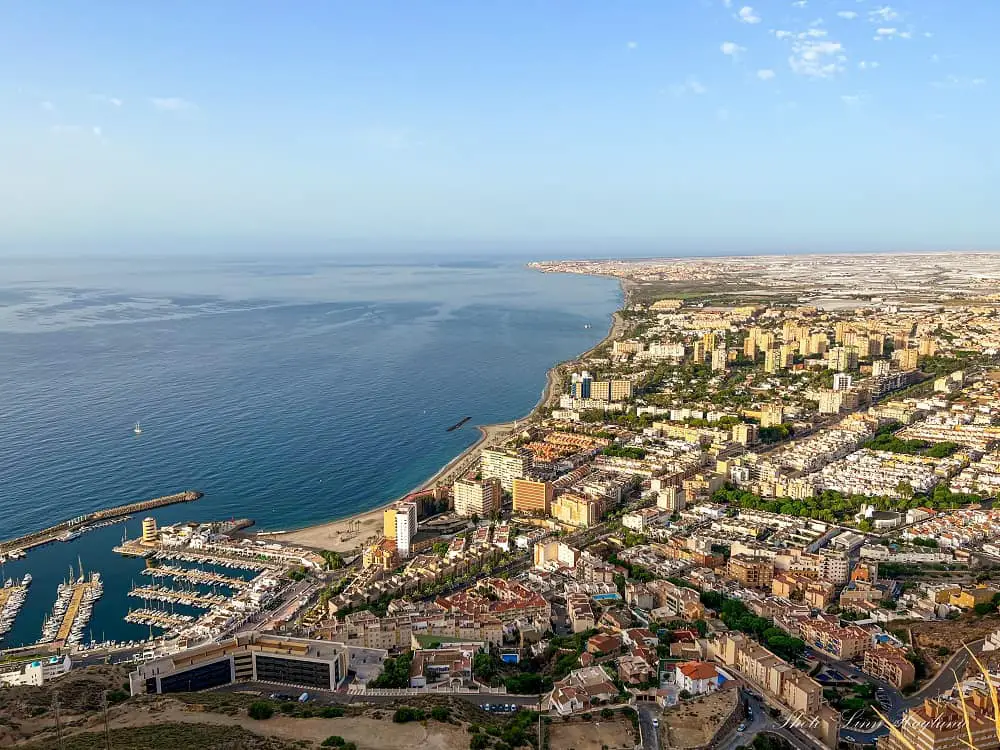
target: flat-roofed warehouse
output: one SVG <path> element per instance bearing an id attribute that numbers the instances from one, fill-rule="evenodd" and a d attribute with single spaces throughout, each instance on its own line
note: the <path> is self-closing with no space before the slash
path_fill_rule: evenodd
<path id="1" fill-rule="evenodd" d="M 146 693 L 166 693 L 196 691 L 238 682 L 260 681 L 335 691 L 344 681 L 348 673 L 349 649 L 343 644 L 334 642 L 281 637 L 247 631 L 218 643 L 202 645 L 146 662 L 130 674 L 131 695 Z"/>

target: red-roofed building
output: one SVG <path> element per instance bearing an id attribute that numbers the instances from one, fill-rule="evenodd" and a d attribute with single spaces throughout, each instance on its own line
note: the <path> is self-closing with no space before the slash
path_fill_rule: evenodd
<path id="1" fill-rule="evenodd" d="M 690 661 L 678 665 L 675 669 L 675 681 L 679 689 L 684 690 L 693 695 L 704 694 L 718 689 L 720 676 L 715 666 L 709 662 L 699 661 Z"/>

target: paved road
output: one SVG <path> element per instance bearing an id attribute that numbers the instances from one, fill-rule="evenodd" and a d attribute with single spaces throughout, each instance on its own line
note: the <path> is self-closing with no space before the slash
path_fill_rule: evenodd
<path id="1" fill-rule="evenodd" d="M 907 698 L 904 702 L 907 707 L 911 707 L 921 704 L 926 697 L 935 697 L 952 688 L 955 683 L 955 673 L 961 676 L 971 658 L 967 649 L 961 646 L 934 678 L 919 691 Z M 967 644 L 979 658 L 984 642 L 984 638 Z"/>
<path id="2" fill-rule="evenodd" d="M 236 692 L 257 691 L 266 696 L 272 693 L 278 693 L 297 696 L 304 691 L 308 692 L 314 702 L 322 705 L 331 704 L 374 703 L 400 703 L 409 698 L 416 699 L 427 696 L 450 697 L 465 700 L 476 705 L 491 704 L 512 704 L 525 708 L 538 710 L 539 696 L 531 696 L 464 693 L 434 692 L 409 695 L 393 695 L 385 696 L 321 690 L 308 687 L 296 687 L 285 684 L 258 682 L 245 682 L 226 685 L 213 689 L 212 692 Z"/>
<path id="3" fill-rule="evenodd" d="M 659 741 L 658 730 L 653 724 L 653 719 L 659 717 L 661 713 L 661 709 L 655 704 L 650 704 L 642 703 L 637 706 L 639 718 L 643 750 L 659 750 Z"/>

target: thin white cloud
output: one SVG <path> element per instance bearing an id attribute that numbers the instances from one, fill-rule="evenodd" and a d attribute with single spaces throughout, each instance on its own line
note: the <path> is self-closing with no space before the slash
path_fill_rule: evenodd
<path id="1" fill-rule="evenodd" d="M 682 96 L 686 94 L 703 95 L 707 93 L 708 89 L 700 81 L 696 76 L 689 76 L 684 83 L 678 84 L 670 87 L 670 92 L 675 96 Z"/>
<path id="2" fill-rule="evenodd" d="M 723 0 L 723 6 L 728 9 L 732 7 L 732 0 Z"/>
<path id="3" fill-rule="evenodd" d="M 825 30 L 816 28 L 812 28 L 795 35 L 799 39 L 812 39 L 825 38 L 829 33 Z"/>
<path id="4" fill-rule="evenodd" d="M 890 6 L 883 6 L 876 9 L 869 11 L 868 15 L 869 19 L 872 23 L 887 23 L 901 18 L 899 12 Z"/>
<path id="5" fill-rule="evenodd" d="M 880 63 L 877 61 L 869 61 L 863 60 L 858 63 L 858 70 L 871 70 L 876 69 L 880 67 Z"/>
<path id="6" fill-rule="evenodd" d="M 739 20 L 743 23 L 752 24 L 756 24 L 761 22 L 761 17 L 755 13 L 753 8 L 750 6 L 743 6 L 738 13 Z"/>
<path id="7" fill-rule="evenodd" d="M 838 11 L 837 16 L 843 19 L 849 20 L 853 20 L 857 18 L 859 14 L 854 11 L 846 10 L 848 11 Z"/>
<path id="8" fill-rule="evenodd" d="M 724 55 L 735 57 L 739 56 L 739 54 L 746 51 L 747 49 L 733 42 L 727 41 L 720 45 L 720 49 Z"/>
<path id="9" fill-rule="evenodd" d="M 98 138 L 102 138 L 103 132 L 99 126 L 92 126 L 88 127 L 80 125 L 66 124 L 57 124 L 49 127 L 48 129 L 51 134 L 58 136 L 75 136 L 90 135 Z"/>
<path id="10" fill-rule="evenodd" d="M 97 102 L 110 105 L 116 108 L 120 108 L 124 104 L 123 100 L 117 97 L 100 94 L 95 94 L 91 98 Z"/>
<path id="11" fill-rule="evenodd" d="M 716 118 L 720 121 L 728 121 L 731 115 L 730 111 L 724 107 L 719 107 L 716 112 Z"/>
<path id="12" fill-rule="evenodd" d="M 945 79 L 932 82 L 931 85 L 936 88 L 955 88 L 960 89 L 977 88 L 986 85 L 987 81 L 985 78 L 979 77 L 972 78 L 953 75 L 949 75 Z"/>
<path id="13" fill-rule="evenodd" d="M 792 2 L 792 6 L 798 8 L 805 8 L 808 4 L 807 0 L 795 0 Z"/>
<path id="14" fill-rule="evenodd" d="M 40 103 L 40 108 L 47 112 L 51 112 L 55 111 L 55 105 L 50 101 L 44 101 Z"/>
<path id="15" fill-rule="evenodd" d="M 626 44 L 626 48 L 629 50 L 634 50 L 638 48 L 638 43 L 634 41 L 628 41 Z"/>
<path id="16" fill-rule="evenodd" d="M 154 97 L 149 99 L 151 105 L 159 111 L 174 112 L 188 111 L 197 109 L 197 105 L 190 101 L 177 97 Z"/>
<path id="17" fill-rule="evenodd" d="M 765 81 L 773 79 L 775 76 L 775 72 L 770 69 L 761 69 L 757 71 L 756 75 L 758 79 Z"/>
<path id="18" fill-rule="evenodd" d="M 786 30 L 777 30 L 773 32 L 777 39 L 785 39 L 793 37 L 795 35 L 791 32 Z"/>
<path id="19" fill-rule="evenodd" d="M 792 54 L 788 59 L 790 67 L 794 73 L 808 77 L 821 78 L 828 78 L 844 71 L 847 58 L 844 54 L 843 45 L 839 42 L 824 40 L 811 40 L 797 39 L 792 46 Z"/>
<path id="20" fill-rule="evenodd" d="M 901 31 L 894 27 L 879 27 L 875 33 L 874 40 L 878 41 L 896 38 L 905 39 L 912 39 L 912 32 L 908 31 Z"/>
<path id="21" fill-rule="evenodd" d="M 856 106 L 860 105 L 862 101 L 862 97 L 859 95 L 842 95 L 840 98 L 843 103 L 849 106 Z"/>

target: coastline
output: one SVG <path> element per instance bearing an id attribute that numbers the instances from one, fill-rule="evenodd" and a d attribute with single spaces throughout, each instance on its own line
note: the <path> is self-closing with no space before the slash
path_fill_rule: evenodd
<path id="1" fill-rule="evenodd" d="M 628 305 L 631 288 L 626 280 L 618 279 L 623 296 L 622 307 L 612 313 L 608 333 L 595 345 L 575 358 L 557 363 L 546 372 L 546 381 L 539 400 L 527 415 L 513 421 L 475 426 L 481 435 L 475 442 L 452 459 L 430 477 L 404 495 L 373 508 L 336 519 L 306 526 L 298 529 L 271 535 L 274 540 L 343 553 L 353 551 L 381 533 L 383 512 L 388 508 L 413 494 L 431 489 L 439 483 L 447 484 L 464 471 L 479 457 L 480 451 L 506 438 L 517 425 L 536 418 L 540 410 L 557 401 L 562 368 L 588 356 L 601 347 L 614 341 L 624 333 L 626 322 L 620 311 Z"/>

